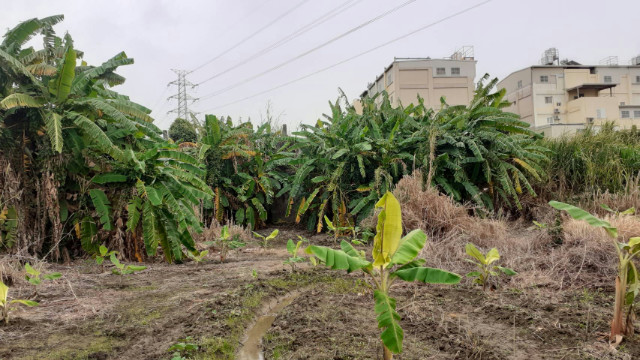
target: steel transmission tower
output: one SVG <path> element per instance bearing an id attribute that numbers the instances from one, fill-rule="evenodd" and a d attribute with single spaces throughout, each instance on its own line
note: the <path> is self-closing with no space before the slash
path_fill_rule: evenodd
<path id="1" fill-rule="evenodd" d="M 178 75 L 178 79 L 169 83 L 169 85 L 176 85 L 178 89 L 178 93 L 167 98 L 167 100 L 172 100 L 177 99 L 177 107 L 167 112 L 167 114 L 173 113 L 177 113 L 177 117 L 190 121 L 196 121 L 195 115 L 196 113 L 189 111 L 189 102 L 193 103 L 199 99 L 194 98 L 187 94 L 187 86 L 193 87 L 196 86 L 186 79 L 186 75 L 191 72 L 184 70 L 170 69 Z"/>

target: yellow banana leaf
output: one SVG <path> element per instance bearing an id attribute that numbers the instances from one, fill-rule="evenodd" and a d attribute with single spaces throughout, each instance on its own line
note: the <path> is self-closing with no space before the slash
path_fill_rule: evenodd
<path id="1" fill-rule="evenodd" d="M 399 245 L 402 234 L 402 221 L 400 204 L 391 192 L 387 191 L 383 196 L 376 204 L 376 208 L 382 208 L 378 218 L 377 229 L 377 233 L 374 239 L 373 255 L 374 261 L 374 266 L 379 266 L 386 267 L 390 262 L 392 257 Z"/>

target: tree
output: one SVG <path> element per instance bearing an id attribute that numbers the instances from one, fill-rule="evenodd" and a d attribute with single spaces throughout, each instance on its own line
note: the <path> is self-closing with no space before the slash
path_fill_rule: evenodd
<path id="1" fill-rule="evenodd" d="M 171 125 L 168 131 L 169 137 L 176 142 L 188 142 L 195 143 L 197 140 L 197 134 L 195 129 L 192 123 L 187 120 L 181 118 L 177 118 Z"/>

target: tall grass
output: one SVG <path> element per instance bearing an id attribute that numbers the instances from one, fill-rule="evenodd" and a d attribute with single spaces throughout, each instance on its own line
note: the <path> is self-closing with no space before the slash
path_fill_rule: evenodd
<path id="1" fill-rule="evenodd" d="M 588 129 L 583 132 L 572 137 L 564 137 L 557 139 L 544 139 L 541 145 L 551 149 L 550 160 L 547 164 L 547 181 L 542 184 L 542 190 L 560 198 L 567 198 L 586 194 L 607 193 L 619 193 L 629 189 L 628 184 L 632 183 L 640 171 L 640 132 L 635 128 L 628 130 L 616 131 L 613 124 L 605 124 L 597 134 L 593 129 Z"/>

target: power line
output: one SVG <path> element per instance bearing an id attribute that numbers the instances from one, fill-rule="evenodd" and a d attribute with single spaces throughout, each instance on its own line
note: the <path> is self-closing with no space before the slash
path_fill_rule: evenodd
<path id="1" fill-rule="evenodd" d="M 241 45 L 248 40 L 256 35 L 274 24 L 310 0 L 301 0 L 298 4 L 291 8 L 286 11 L 270 22 L 249 35 L 244 38 L 232 46 L 221 52 L 217 55 L 203 64 L 189 71 L 188 73 L 194 72 L 202 68 L 218 59 L 228 52 L 236 48 Z"/>
<path id="2" fill-rule="evenodd" d="M 345 11 L 362 1 L 363 0 L 348 0 L 319 17 L 276 42 L 257 52 L 251 55 L 244 60 L 226 69 L 221 71 L 206 79 L 197 84 L 200 85 L 205 83 L 231 71 L 249 62 L 258 58 L 296 38 L 329 20 L 337 13 L 341 11 Z"/>
<path id="3" fill-rule="evenodd" d="M 265 0 L 257 6 L 253 7 L 253 9 L 245 14 L 229 26 L 227 26 L 223 32 L 217 35 L 218 39 L 223 37 L 227 34 L 235 27 L 251 17 L 251 16 L 263 7 L 272 0 Z"/>
<path id="4" fill-rule="evenodd" d="M 154 102 L 154 104 L 152 108 L 151 107 L 152 112 L 161 102 L 164 98 L 164 96 L 168 90 L 170 84 L 168 84 L 164 89 L 162 93 L 160 95 L 156 102 Z M 165 100 L 166 102 L 166 99 Z"/>
<path id="5" fill-rule="evenodd" d="M 333 38 L 319 45 L 296 56 L 282 63 L 234 84 L 205 95 L 200 98 L 202 100 L 219 95 L 225 92 L 255 79 L 263 76 L 288 64 L 314 52 L 315 51 L 336 41 L 356 31 L 361 29 L 370 24 L 416 1 L 417 0 L 408 0 L 400 5 L 388 10 L 377 16 Z"/>
<path id="6" fill-rule="evenodd" d="M 372 52 L 381 48 L 410 36 L 458 16 L 491 2 L 493 0 L 487 0 L 447 16 L 436 21 L 423 26 L 415 30 L 390 40 L 379 45 L 333 64 L 303 76 L 268 89 L 226 104 L 205 110 L 205 112 L 226 107 L 264 94 L 281 88 L 331 69 L 352 60 Z"/>

